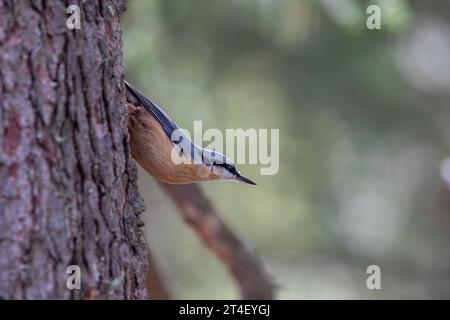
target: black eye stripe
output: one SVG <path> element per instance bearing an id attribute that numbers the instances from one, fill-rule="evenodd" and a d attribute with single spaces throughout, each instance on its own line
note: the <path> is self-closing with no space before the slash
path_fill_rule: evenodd
<path id="1" fill-rule="evenodd" d="M 232 165 L 225 163 L 215 163 L 216 166 L 220 166 L 224 168 L 228 171 L 233 174 L 237 174 L 236 168 Z"/>

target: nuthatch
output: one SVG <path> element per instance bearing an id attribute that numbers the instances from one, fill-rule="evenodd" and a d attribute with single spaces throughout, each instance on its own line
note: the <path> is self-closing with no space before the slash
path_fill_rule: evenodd
<path id="1" fill-rule="evenodd" d="M 129 113 L 129 126 L 131 153 L 134 159 L 150 174 L 160 181 L 173 184 L 182 184 L 202 181 L 217 180 L 231 180 L 256 185 L 252 180 L 240 174 L 231 160 L 218 152 L 202 148 L 191 141 L 175 123 L 172 119 L 168 116 L 154 103 L 125 80 L 127 105 Z M 180 163 L 174 161 L 173 156 L 174 148 L 184 160 Z"/>

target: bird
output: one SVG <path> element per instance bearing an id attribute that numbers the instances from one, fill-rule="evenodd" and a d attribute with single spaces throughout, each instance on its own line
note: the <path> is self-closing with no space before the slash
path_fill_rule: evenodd
<path id="1" fill-rule="evenodd" d="M 205 181 L 218 180 L 236 181 L 252 185 L 257 185 L 254 181 L 241 174 L 232 161 L 223 154 L 214 150 L 203 148 L 194 143 L 164 111 L 131 84 L 124 79 L 126 94 L 126 104 L 129 116 L 128 121 L 131 155 L 139 164 L 142 168 L 156 179 L 169 184 L 185 184 Z"/>

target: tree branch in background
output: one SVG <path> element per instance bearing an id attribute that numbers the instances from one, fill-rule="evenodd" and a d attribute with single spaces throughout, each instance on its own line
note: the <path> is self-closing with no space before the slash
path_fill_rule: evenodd
<path id="1" fill-rule="evenodd" d="M 442 208 L 446 213 L 450 213 L 450 157 L 445 159 L 441 162 L 440 169 L 440 174 L 443 184 L 439 193 L 439 203 Z"/>
<path id="2" fill-rule="evenodd" d="M 217 211 L 198 185 L 193 184 L 185 185 L 172 185 L 160 183 L 162 188 L 175 204 L 185 220 L 228 268 L 236 280 L 240 287 L 241 295 L 242 299 L 273 299 L 275 287 L 270 278 L 257 254 L 222 221 Z"/>
<path id="3" fill-rule="evenodd" d="M 155 258 L 150 250 L 149 255 L 149 263 L 147 279 L 147 287 L 149 294 L 150 300 L 169 300 L 173 299 L 172 295 L 165 282 L 164 277 L 160 274 L 158 266 L 155 262 Z"/>

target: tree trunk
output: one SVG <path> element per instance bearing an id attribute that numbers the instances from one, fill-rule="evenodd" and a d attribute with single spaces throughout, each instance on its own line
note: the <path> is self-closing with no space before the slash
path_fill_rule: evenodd
<path id="1" fill-rule="evenodd" d="M 90 298 L 123 299 L 146 299 L 147 251 L 138 215 L 143 211 L 143 202 L 138 193 L 136 183 L 137 169 L 130 157 L 127 127 L 127 112 L 124 100 L 121 29 L 118 18 L 124 7 L 121 0 L 101 0 L 79 1 L 81 12 L 81 30 L 69 30 L 66 25 L 68 3 L 61 1 L 31 0 L 27 1 L 3 0 L 0 4 L 0 299 L 86 299 Z M 68 289 L 68 265 L 78 265 L 81 271 L 81 289 Z"/>

